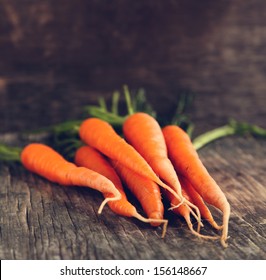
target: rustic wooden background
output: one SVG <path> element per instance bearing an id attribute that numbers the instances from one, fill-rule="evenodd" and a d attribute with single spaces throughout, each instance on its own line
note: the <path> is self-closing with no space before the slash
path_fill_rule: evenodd
<path id="1" fill-rule="evenodd" d="M 45 0 L 41 1 L 27 0 L 0 0 L 0 127 L 1 139 L 9 143 L 23 144 L 17 133 L 26 130 L 30 130 L 63 121 L 82 117 L 82 105 L 97 102 L 98 96 L 104 96 L 108 99 L 114 90 L 119 89 L 126 83 L 133 89 L 145 88 L 149 99 L 159 113 L 168 114 L 174 110 L 180 93 L 184 91 L 195 93 L 195 100 L 189 113 L 196 126 L 196 134 L 225 123 L 229 117 L 258 124 L 265 127 L 266 53 L 266 4 L 264 0 L 176 1 L 97 1 Z M 201 151 L 201 156 L 226 192 L 233 207 L 231 230 L 231 249 L 222 250 L 219 246 L 193 239 L 178 222 L 174 222 L 165 241 L 159 240 L 160 229 L 153 231 L 149 227 L 127 219 L 114 217 L 107 209 L 101 217 L 94 214 L 102 198 L 96 192 L 81 189 L 56 187 L 37 177 L 29 174 L 19 166 L 11 167 L 1 163 L 0 206 L 0 259 L 49 258 L 54 259 L 85 258 L 189 258 L 248 259 L 265 258 L 265 144 L 264 140 L 231 138 L 222 140 Z M 255 197 L 254 189 L 260 193 L 259 197 Z M 186 249 L 179 244 L 185 242 Z M 181 251 L 172 249 L 183 247 Z M 243 187 L 246 191 L 242 198 Z"/>
<path id="2" fill-rule="evenodd" d="M 82 1 L 60 0 L 55 3 L 51 0 L 38 1 L 30 0 L 0 0 L 0 132 L 14 131 L 37 127 L 79 117 L 81 113 L 79 108 L 85 103 L 96 102 L 95 97 L 100 94 L 107 96 L 114 90 L 126 83 L 132 88 L 144 87 L 152 100 L 158 111 L 163 113 L 173 109 L 176 102 L 176 94 L 182 89 L 195 92 L 197 96 L 193 110 L 193 117 L 200 129 L 210 128 L 224 123 L 229 115 L 242 120 L 254 121 L 263 126 L 265 118 L 265 59 L 266 55 L 265 0 L 210 1 L 173 0 L 165 1 Z"/>

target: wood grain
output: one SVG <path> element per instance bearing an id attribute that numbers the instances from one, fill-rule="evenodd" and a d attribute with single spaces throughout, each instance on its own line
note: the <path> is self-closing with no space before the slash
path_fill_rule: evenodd
<path id="1" fill-rule="evenodd" d="M 232 207 L 232 211 L 229 229 L 229 247 L 224 250 L 218 242 L 200 240 L 189 232 L 183 220 L 166 211 L 166 216 L 169 220 L 169 226 L 165 239 L 161 239 L 161 228 L 154 228 L 133 219 L 121 217 L 113 214 L 107 206 L 101 215 L 96 214 L 102 199 L 101 193 L 87 188 L 65 187 L 50 183 L 43 179 L 26 171 L 20 165 L 10 166 L 1 163 L 0 174 L 0 259 L 7 259 L 266 259 L 266 182 L 265 171 L 266 161 L 264 156 L 266 151 L 266 142 L 262 139 L 232 137 L 220 140 L 200 150 L 200 155 L 204 163 L 212 175 L 224 191 Z M 202 232 L 206 234 L 216 234 L 206 222 Z M 221 215 L 217 210 L 212 208 L 215 217 L 221 223 Z"/>

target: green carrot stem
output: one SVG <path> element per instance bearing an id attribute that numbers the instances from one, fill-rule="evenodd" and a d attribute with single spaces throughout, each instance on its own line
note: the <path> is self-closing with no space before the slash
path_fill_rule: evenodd
<path id="1" fill-rule="evenodd" d="M 194 124 L 190 122 L 191 123 L 188 123 L 186 130 L 186 131 L 190 138 L 192 138 L 192 136 L 194 129 Z"/>
<path id="2" fill-rule="evenodd" d="M 20 162 L 20 154 L 23 148 L 15 147 L 8 146 L 4 144 L 0 144 L 0 161 L 11 162 Z"/>
<path id="3" fill-rule="evenodd" d="M 245 134 L 249 134 L 260 137 L 266 137 L 266 129 L 258 126 L 256 125 L 250 124 L 245 122 L 239 123 L 234 120 L 232 120 L 228 123 L 235 129 L 236 133 L 241 135 Z"/>
<path id="4" fill-rule="evenodd" d="M 101 108 L 94 106 L 87 106 L 87 111 L 91 116 L 99 118 L 106 121 L 112 125 L 122 125 L 125 119 L 125 117 L 124 116 L 120 116 L 111 112 L 101 110 Z"/>
<path id="5" fill-rule="evenodd" d="M 118 115 L 118 107 L 120 95 L 119 91 L 115 91 L 113 94 L 112 99 L 112 107 L 111 112 L 114 114 Z"/>
<path id="6" fill-rule="evenodd" d="M 232 135 L 240 135 L 249 134 L 254 136 L 265 137 L 266 137 L 266 129 L 260 127 L 256 125 L 251 124 L 244 122 L 238 122 L 232 119 L 233 120 L 230 120 L 228 124 L 209 131 L 202 134 L 198 136 L 192 141 L 194 146 L 197 150 L 218 139 Z"/>
<path id="7" fill-rule="evenodd" d="M 233 129 L 230 125 L 226 125 L 209 131 L 202 134 L 198 136 L 192 141 L 195 148 L 198 150 L 204 146 L 205 146 L 211 142 L 212 142 L 223 137 L 230 136 L 228 135 L 233 135 L 235 132 L 234 127 Z"/>
<path id="8" fill-rule="evenodd" d="M 130 93 L 127 85 L 125 85 L 123 86 L 125 97 L 126 103 L 127 105 L 128 115 L 132 115 L 134 112 L 134 110 L 132 104 Z"/>
<path id="9" fill-rule="evenodd" d="M 102 97 L 100 97 L 99 100 L 99 106 L 105 111 L 107 111 L 107 106 L 104 98 Z"/>

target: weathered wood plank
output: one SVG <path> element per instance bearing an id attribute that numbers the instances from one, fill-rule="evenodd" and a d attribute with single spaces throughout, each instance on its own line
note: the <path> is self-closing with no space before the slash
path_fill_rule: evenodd
<path id="1" fill-rule="evenodd" d="M 85 188 L 65 187 L 50 183 L 43 179 L 28 172 L 18 165 L 10 167 L 1 163 L 0 175 L 0 259 L 7 259 L 266 259 L 266 190 L 265 163 L 266 140 L 232 137 L 227 139 L 222 139 L 200 150 L 200 156 L 210 172 L 224 191 L 231 205 L 232 209 L 229 231 L 230 236 L 228 249 L 223 249 L 219 242 L 207 241 L 200 240 L 189 232 L 183 220 L 166 211 L 166 215 L 169 219 L 169 226 L 165 239 L 160 239 L 161 229 L 152 227 L 135 220 L 114 215 L 107 206 L 101 215 L 97 215 L 97 210 L 102 200 L 101 194 L 96 191 Z M 215 234 L 208 224 L 204 223 L 203 233 Z M 221 221 L 220 213 L 212 208 L 216 220 Z"/>

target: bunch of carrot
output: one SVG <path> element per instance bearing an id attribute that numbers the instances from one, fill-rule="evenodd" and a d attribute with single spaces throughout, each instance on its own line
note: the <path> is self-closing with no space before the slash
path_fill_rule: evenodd
<path id="1" fill-rule="evenodd" d="M 43 144 L 35 143 L 29 144 L 22 150 L 20 157 L 22 164 L 29 170 L 59 184 L 66 185 L 87 186 L 100 191 L 105 198 L 99 209 L 99 214 L 107 202 L 112 211 L 120 215 L 136 218 L 153 226 L 163 225 L 162 237 L 165 235 L 168 222 L 164 217 L 165 206 L 162 201 L 162 193 L 171 205 L 171 210 L 184 218 L 192 233 L 202 238 L 213 239 L 220 238 L 222 245 L 227 246 L 229 216 L 230 216 L 230 206 L 222 191 L 203 165 L 188 135 L 182 129 L 175 125 L 171 125 L 161 128 L 155 118 L 145 113 L 140 113 L 133 113 L 126 118 L 123 124 L 123 132 L 124 138 L 119 135 L 109 123 L 101 119 L 92 117 L 83 121 L 79 128 L 79 136 L 84 144 L 75 151 L 74 163 L 67 160 L 52 148 Z M 222 230 L 221 236 L 207 236 L 200 233 L 200 229 L 202 225 L 201 217 L 207 220 L 215 229 Z M 146 217 L 138 213 L 137 209 L 128 201 L 124 187 L 128 188 L 140 202 Z M 219 226 L 214 220 L 210 211 L 205 202 L 214 206 L 223 212 L 223 224 Z M 193 227 L 191 216 L 195 218 L 198 224 L 196 231 Z"/>

